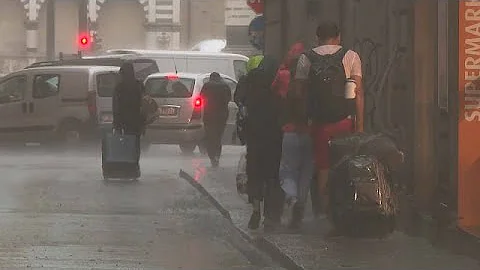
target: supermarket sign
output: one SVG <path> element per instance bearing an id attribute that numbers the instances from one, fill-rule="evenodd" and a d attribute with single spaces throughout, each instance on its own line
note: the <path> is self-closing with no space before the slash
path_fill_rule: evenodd
<path id="1" fill-rule="evenodd" d="M 247 5 L 257 14 L 263 14 L 264 10 L 264 6 L 265 6 L 264 0 L 245 0 L 247 1 Z"/>
<path id="2" fill-rule="evenodd" d="M 458 210 L 460 226 L 466 228 L 480 225 L 480 215 L 478 210 L 480 205 L 480 183 L 479 179 L 480 171 L 480 141 L 479 137 L 480 131 L 480 1 L 462 1 L 457 2 L 459 3 L 459 50 L 458 54 L 459 58 L 458 101 L 458 196 Z"/>

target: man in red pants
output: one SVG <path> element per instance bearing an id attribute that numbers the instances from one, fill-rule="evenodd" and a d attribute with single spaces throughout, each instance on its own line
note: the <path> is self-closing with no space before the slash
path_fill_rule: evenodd
<path id="1" fill-rule="evenodd" d="M 364 107 L 361 60 L 356 52 L 343 48 L 340 44 L 341 38 L 339 27 L 334 23 L 327 22 L 319 25 L 316 32 L 319 46 L 301 56 L 298 62 L 295 79 L 296 87 L 307 90 L 310 94 L 308 108 L 310 118 L 312 122 L 312 130 L 314 145 L 318 187 L 323 213 L 327 213 L 328 205 L 328 194 L 326 189 L 330 165 L 329 158 L 328 142 L 334 137 L 347 133 L 363 131 Z M 356 85 L 354 92 L 347 97 L 345 87 L 348 78 Z"/>

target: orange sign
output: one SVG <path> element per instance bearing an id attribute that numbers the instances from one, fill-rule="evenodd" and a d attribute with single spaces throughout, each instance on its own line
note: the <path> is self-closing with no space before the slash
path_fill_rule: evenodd
<path id="1" fill-rule="evenodd" d="M 459 102 L 458 137 L 458 210 L 460 225 L 465 228 L 476 226 L 480 226 L 480 1 L 459 1 Z"/>

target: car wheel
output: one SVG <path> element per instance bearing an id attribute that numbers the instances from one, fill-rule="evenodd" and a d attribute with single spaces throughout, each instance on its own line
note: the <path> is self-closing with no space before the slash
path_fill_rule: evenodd
<path id="1" fill-rule="evenodd" d="M 182 152 L 182 154 L 189 155 L 193 154 L 193 153 L 198 145 L 195 143 L 184 143 L 179 145 Z"/>
<path id="2" fill-rule="evenodd" d="M 66 143 L 68 145 L 73 145 L 77 144 L 81 141 L 82 137 L 81 129 L 80 127 L 80 123 L 76 121 L 70 121 L 72 122 L 67 122 L 61 125 L 59 129 L 59 136 L 62 142 Z"/>

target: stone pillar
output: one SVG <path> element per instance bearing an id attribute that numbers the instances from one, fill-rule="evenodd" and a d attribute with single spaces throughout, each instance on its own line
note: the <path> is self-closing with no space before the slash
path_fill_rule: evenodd
<path id="1" fill-rule="evenodd" d="M 437 176 L 435 172 L 435 134 L 434 117 L 436 102 L 435 98 L 437 77 L 436 71 L 437 63 L 437 57 L 436 53 L 437 43 L 437 21 L 438 1 L 419 0 L 415 2 L 414 19 L 415 24 L 414 29 L 414 120 L 414 145 L 413 149 L 415 190 L 414 189 L 416 205 L 421 212 L 430 212 L 432 205 L 432 197 L 437 186 Z"/>
<path id="2" fill-rule="evenodd" d="M 39 26 L 38 22 L 39 12 L 45 0 L 20 0 L 24 5 L 26 13 L 26 22 L 25 26 L 26 34 L 26 51 L 32 54 L 37 53 L 38 49 L 38 30 Z M 29 61 L 33 61 L 33 54 L 32 57 Z"/>
<path id="3" fill-rule="evenodd" d="M 38 52 L 38 28 L 39 26 L 38 21 L 27 21 L 26 26 L 26 48 L 27 52 L 34 53 Z"/>
<path id="4" fill-rule="evenodd" d="M 145 17 L 146 21 L 146 26 L 145 24 L 146 29 L 145 34 L 145 43 L 146 49 L 148 49 L 152 50 L 157 49 L 157 34 L 154 24 L 155 26 L 156 18 L 156 10 L 157 6 L 155 0 L 139 0 L 139 1 L 144 7 L 144 9 L 146 13 Z"/>

